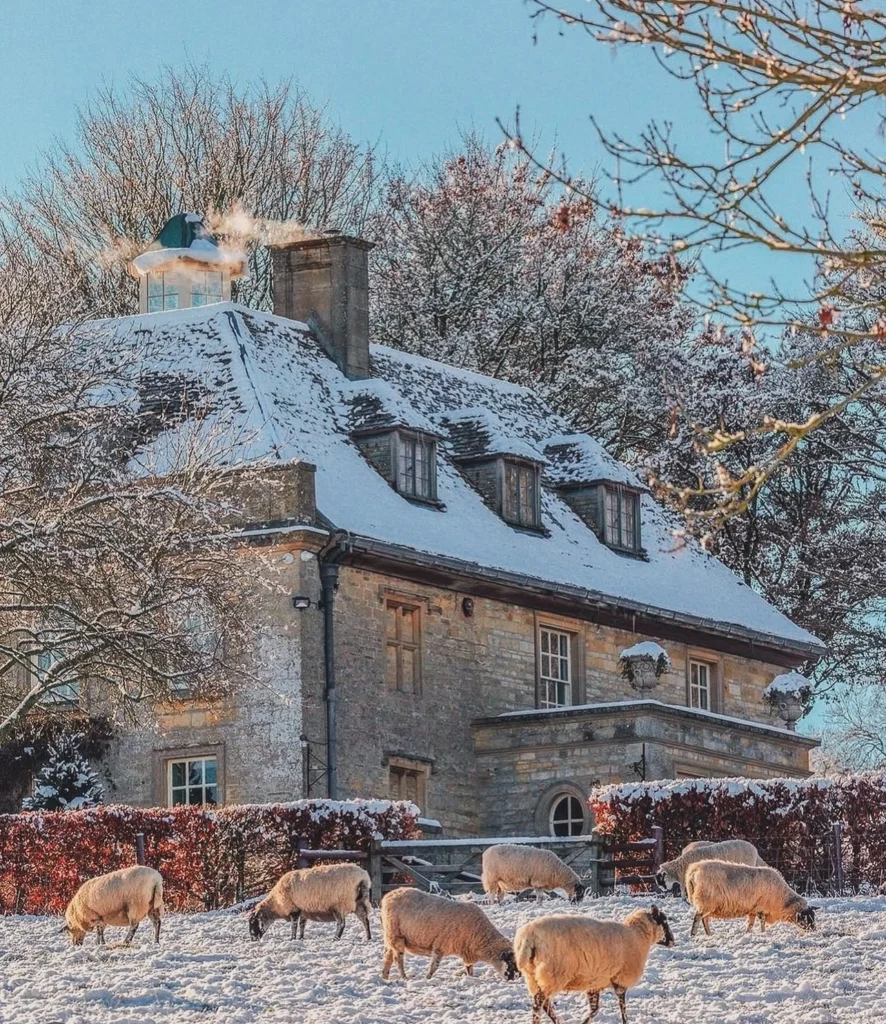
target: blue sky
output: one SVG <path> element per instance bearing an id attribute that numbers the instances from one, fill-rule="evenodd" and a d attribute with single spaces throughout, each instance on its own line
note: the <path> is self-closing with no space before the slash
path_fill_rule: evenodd
<path id="1" fill-rule="evenodd" d="M 632 136 L 652 117 L 673 120 L 682 139 L 718 154 L 722 145 L 711 137 L 691 90 L 669 78 L 646 51 L 612 53 L 575 30 L 561 35 L 551 19 L 538 25 L 539 41 L 533 45 L 533 24 L 523 0 L 255 0 L 249 5 L 231 0 L 156 0 L 141 6 L 113 0 L 47 0 L 41 4 L 5 3 L 0 81 L 0 188 L 11 190 L 54 137 L 72 138 L 78 109 L 103 82 L 124 87 L 131 74 L 153 79 L 163 64 L 204 63 L 244 83 L 264 74 L 270 80 L 293 76 L 355 137 L 380 142 L 394 159 L 414 163 L 448 146 L 463 128 L 475 127 L 497 140 L 496 118 L 509 119 L 520 104 L 526 136 L 538 135 L 546 146 L 554 142 L 567 154 L 572 172 L 606 171 L 588 119 L 592 111 L 604 126 Z M 780 263 L 757 253 L 730 261 L 730 273 L 748 286 L 765 287 L 761 277 L 779 273 Z M 791 209 L 802 209 L 806 199 L 801 187 L 784 197 Z"/>

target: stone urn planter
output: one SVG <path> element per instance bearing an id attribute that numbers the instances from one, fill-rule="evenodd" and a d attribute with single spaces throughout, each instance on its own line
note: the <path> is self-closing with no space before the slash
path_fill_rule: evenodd
<path id="1" fill-rule="evenodd" d="M 777 676 L 763 691 L 764 698 L 790 731 L 796 731 L 796 724 L 804 715 L 810 706 L 813 690 L 810 680 L 796 671 Z"/>
<path id="2" fill-rule="evenodd" d="M 623 651 L 619 660 L 619 666 L 622 674 L 630 683 L 632 687 L 640 693 L 641 697 L 647 697 L 654 691 L 662 675 L 666 673 L 670 666 L 670 659 L 662 647 L 652 641 L 643 641 Z"/>

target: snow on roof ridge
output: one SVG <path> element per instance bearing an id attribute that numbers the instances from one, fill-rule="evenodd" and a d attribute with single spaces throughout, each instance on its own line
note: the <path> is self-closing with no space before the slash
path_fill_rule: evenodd
<path id="1" fill-rule="evenodd" d="M 549 436 L 543 443 L 545 451 L 554 463 L 547 473 L 551 479 L 563 484 L 588 482 L 592 479 L 605 479 L 638 487 L 644 486 L 638 475 L 609 453 L 601 441 L 584 432 L 566 432 Z M 549 448 L 576 448 L 580 457 L 571 463 L 566 463 L 550 455 Z"/>
<path id="2" fill-rule="evenodd" d="M 541 450 L 532 442 L 508 429 L 499 416 L 487 408 L 478 406 L 457 409 L 433 415 L 435 421 L 442 424 L 461 423 L 476 423 L 487 435 L 486 445 L 490 455 L 501 454 L 520 456 L 542 463 L 547 462 Z"/>
<path id="3" fill-rule="evenodd" d="M 293 320 L 268 311 L 257 310 L 232 300 L 224 300 L 219 302 L 189 307 L 145 313 L 139 313 L 90 320 L 73 327 L 109 324 L 124 324 L 128 322 L 147 321 L 154 326 L 165 319 L 186 323 L 192 320 L 206 319 L 208 314 L 214 316 L 221 312 L 231 311 L 267 322 L 276 322 L 293 327 L 303 332 L 310 332 L 309 326 L 301 321 Z"/>
<path id="4" fill-rule="evenodd" d="M 346 400 L 351 400 L 361 395 L 366 395 L 376 398 L 381 402 L 383 411 L 401 425 L 436 435 L 439 431 L 430 418 L 416 409 L 387 379 L 378 376 L 359 380 L 344 380 L 340 386 L 341 395 Z"/>
<path id="5" fill-rule="evenodd" d="M 410 363 L 416 366 L 426 365 L 448 374 L 496 388 L 498 390 L 535 396 L 536 392 L 530 388 L 512 383 L 480 372 L 457 366 L 427 357 L 397 349 L 377 343 L 371 343 L 370 348 L 370 354 L 378 354 L 405 363 Z"/>

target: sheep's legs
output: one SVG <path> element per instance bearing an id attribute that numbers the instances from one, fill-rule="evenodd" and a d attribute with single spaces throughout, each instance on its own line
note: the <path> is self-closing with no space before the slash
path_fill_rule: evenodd
<path id="1" fill-rule="evenodd" d="M 293 940 L 297 939 L 298 927 L 301 919 L 301 915 L 299 911 L 293 911 L 288 915 L 291 926 L 290 933 L 290 939 Z"/>
<path id="2" fill-rule="evenodd" d="M 614 986 L 614 990 L 618 1000 L 621 1016 L 622 1024 L 627 1024 L 626 1001 L 626 989 L 620 986 Z"/>
<path id="3" fill-rule="evenodd" d="M 390 970 L 394 959 L 394 950 L 388 947 L 386 947 L 384 951 L 382 970 L 382 977 L 384 981 L 389 979 Z"/>
<path id="4" fill-rule="evenodd" d="M 431 955 L 426 975 L 426 979 L 431 979 L 438 968 L 441 961 L 441 952 L 434 950 Z"/>
<path id="5" fill-rule="evenodd" d="M 758 913 L 758 918 L 760 922 L 760 928 L 761 932 L 765 932 L 766 928 L 766 917 L 764 913 Z"/>
<path id="6" fill-rule="evenodd" d="M 307 919 L 303 914 L 300 918 L 299 924 L 298 937 L 300 941 L 303 941 L 304 939 L 305 928 Z"/>
<path id="7" fill-rule="evenodd" d="M 466 974 L 471 977 L 475 976 L 474 975 L 473 968 L 473 963 L 469 963 L 465 962 L 465 968 Z"/>
<path id="8" fill-rule="evenodd" d="M 708 918 L 696 913 L 695 917 L 694 917 L 690 933 L 690 937 L 694 937 L 697 932 L 698 924 L 701 923 L 705 931 L 706 935 L 710 936 L 712 934 L 709 923 Z"/>
<path id="9" fill-rule="evenodd" d="M 155 911 L 150 914 L 152 922 L 155 943 L 159 943 L 160 939 L 161 921 L 161 915 Z"/>
<path id="10" fill-rule="evenodd" d="M 364 904 L 358 904 L 355 910 L 355 914 L 363 925 L 366 940 L 371 941 L 371 934 L 369 914 L 369 910 Z"/>
<path id="11" fill-rule="evenodd" d="M 345 927 L 346 922 L 344 917 L 337 912 L 335 912 L 336 928 L 335 939 L 338 940 L 342 937 Z"/>
<path id="12" fill-rule="evenodd" d="M 600 995 L 600 991 L 589 991 L 587 995 L 589 1007 L 589 1013 L 582 1023 L 583 1024 L 588 1024 L 595 1017 L 599 1010 Z"/>
<path id="13" fill-rule="evenodd" d="M 746 933 L 751 932 L 756 921 L 756 917 L 753 913 L 748 915 Z"/>
<path id="14" fill-rule="evenodd" d="M 540 1024 L 541 1018 L 541 1011 L 542 1009 L 554 1024 L 561 1024 L 559 1019 L 554 1010 L 552 1000 L 545 997 L 543 992 L 539 991 L 534 995 L 533 1006 L 533 1013 L 532 1020 L 533 1024 Z"/>
<path id="15" fill-rule="evenodd" d="M 96 941 L 97 945 L 105 945 L 105 940 L 104 936 L 105 926 L 104 922 L 97 922 L 95 927 L 96 933 Z"/>
<path id="16" fill-rule="evenodd" d="M 124 945 L 130 945 L 139 925 L 139 921 L 134 921 L 130 920 L 129 930 L 124 940 Z"/>
<path id="17" fill-rule="evenodd" d="M 536 903 L 541 903 L 544 898 L 544 889 L 540 888 L 535 888 L 536 898 Z"/>

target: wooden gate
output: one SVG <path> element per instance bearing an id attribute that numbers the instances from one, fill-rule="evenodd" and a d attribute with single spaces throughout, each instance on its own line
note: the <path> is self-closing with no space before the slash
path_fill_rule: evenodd
<path id="1" fill-rule="evenodd" d="M 481 859 L 485 848 L 505 843 L 523 845 L 552 850 L 586 880 L 589 891 L 599 895 L 599 865 L 602 849 L 601 839 L 593 834 L 589 836 L 561 837 L 511 837 L 387 841 L 374 841 L 370 851 L 368 869 L 372 878 L 373 895 L 377 900 L 384 893 L 404 885 L 412 885 L 429 892 L 455 894 L 481 891 Z"/>
<path id="2" fill-rule="evenodd" d="M 662 828 L 654 825 L 651 838 L 619 844 L 608 843 L 603 846 L 603 856 L 599 863 L 599 887 L 604 890 L 610 890 L 619 885 L 647 885 L 656 886 L 655 877 L 664 858 L 664 838 Z"/>

